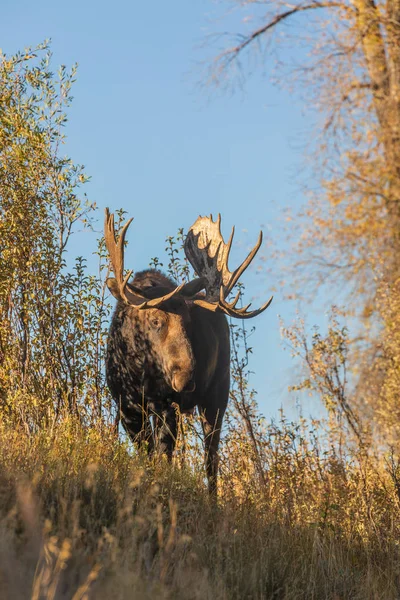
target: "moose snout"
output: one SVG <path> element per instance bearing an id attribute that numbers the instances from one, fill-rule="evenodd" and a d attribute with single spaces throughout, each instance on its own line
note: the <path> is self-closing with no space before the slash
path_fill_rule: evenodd
<path id="1" fill-rule="evenodd" d="M 195 391 L 196 385 L 195 380 L 195 376 L 193 371 L 191 378 L 186 385 L 183 391 L 187 392 L 191 392 Z"/>
<path id="2" fill-rule="evenodd" d="M 177 364 L 172 370 L 172 379 L 171 383 L 172 387 L 175 391 L 179 393 L 184 391 L 189 392 L 194 391 L 195 387 L 195 375 L 194 370 L 188 371 L 183 369 Z"/>

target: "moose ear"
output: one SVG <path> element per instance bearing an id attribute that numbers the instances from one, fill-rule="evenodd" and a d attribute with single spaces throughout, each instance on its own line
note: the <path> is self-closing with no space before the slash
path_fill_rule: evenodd
<path id="1" fill-rule="evenodd" d="M 108 278 L 106 282 L 108 288 L 112 294 L 117 300 L 121 300 L 120 287 L 115 278 Z"/>
<path id="2" fill-rule="evenodd" d="M 117 279 L 110 277 L 106 281 L 107 286 L 111 293 L 117 300 L 121 300 L 127 304 L 134 307 L 140 305 L 147 300 L 147 296 L 145 296 L 143 291 L 136 287 L 131 284 L 127 284 L 125 290 L 123 294 L 121 294 L 121 286 Z"/>
<path id="3" fill-rule="evenodd" d="M 180 294 L 185 297 L 190 297 L 195 295 L 203 289 L 205 288 L 206 283 L 206 279 L 202 277 L 201 277 L 191 281 L 184 285 L 185 286 L 181 289 Z"/>

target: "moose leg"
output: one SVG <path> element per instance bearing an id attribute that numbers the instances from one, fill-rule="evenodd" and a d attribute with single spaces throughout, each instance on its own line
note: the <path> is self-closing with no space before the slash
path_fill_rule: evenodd
<path id="1" fill-rule="evenodd" d="M 162 411 L 162 413 L 155 416 L 154 423 L 155 450 L 164 455 L 165 453 L 169 460 L 172 460 L 172 455 L 175 447 L 177 435 L 178 423 L 177 415 L 175 410 L 172 406 L 167 409 Z"/>
<path id="2" fill-rule="evenodd" d="M 201 409 L 201 419 L 204 436 L 205 450 L 205 460 L 207 477 L 210 496 L 216 498 L 217 494 L 218 461 L 218 449 L 220 440 L 221 428 L 224 411 L 219 411 L 215 412 Z"/>
<path id="3" fill-rule="evenodd" d="M 121 411 L 121 423 L 132 441 L 134 443 L 140 448 L 146 444 L 149 452 L 152 450 L 153 444 L 153 440 L 151 428 L 148 415 L 144 414 L 140 406 L 131 406 L 127 409 Z"/>

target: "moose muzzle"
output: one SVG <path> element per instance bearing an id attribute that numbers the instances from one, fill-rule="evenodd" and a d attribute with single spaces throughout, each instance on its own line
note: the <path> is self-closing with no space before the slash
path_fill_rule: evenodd
<path id="1" fill-rule="evenodd" d="M 175 367 L 172 372 L 171 385 L 174 391 L 179 393 L 184 391 L 187 392 L 193 392 L 195 389 L 195 384 L 194 371 L 188 371 L 184 370 L 179 367 Z"/>

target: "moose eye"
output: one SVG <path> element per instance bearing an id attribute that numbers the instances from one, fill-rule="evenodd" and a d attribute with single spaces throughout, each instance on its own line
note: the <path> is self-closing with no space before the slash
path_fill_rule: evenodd
<path id="1" fill-rule="evenodd" d="M 151 319 L 151 324 L 154 329 L 159 329 L 161 327 L 161 323 L 160 319 L 156 318 L 152 318 L 154 319 Z"/>

